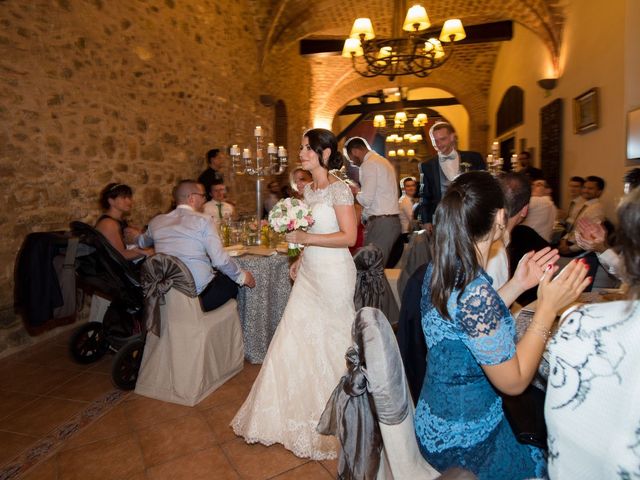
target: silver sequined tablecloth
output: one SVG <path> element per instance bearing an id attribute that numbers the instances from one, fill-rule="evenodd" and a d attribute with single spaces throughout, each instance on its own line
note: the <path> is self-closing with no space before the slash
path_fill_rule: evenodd
<path id="1" fill-rule="evenodd" d="M 256 287 L 252 289 L 246 288 L 240 288 L 237 300 L 239 313 L 242 325 L 244 339 L 245 359 L 253 364 L 262 363 L 270 342 L 285 309 L 291 289 L 291 281 L 289 277 L 289 258 L 281 253 L 269 256 L 247 255 L 234 258 L 242 268 L 251 272 L 256 279 Z"/>

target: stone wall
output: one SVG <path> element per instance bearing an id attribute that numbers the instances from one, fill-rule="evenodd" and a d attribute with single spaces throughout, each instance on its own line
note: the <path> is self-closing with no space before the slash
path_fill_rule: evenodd
<path id="1" fill-rule="evenodd" d="M 13 271 L 16 254 L 27 233 L 66 228 L 71 220 L 94 221 L 99 213 L 97 194 L 104 185 L 112 181 L 127 183 L 134 188 L 133 223 L 144 224 L 154 215 L 169 208 L 171 188 L 179 178 L 196 177 L 204 167 L 204 154 L 210 147 L 250 143 L 254 125 L 261 124 L 271 135 L 274 110 L 259 103 L 259 96 L 266 93 L 284 101 L 290 113 L 288 149 L 297 156 L 298 135 L 308 116 L 309 67 L 293 50 L 272 53 L 263 61 L 261 50 L 262 26 L 253 18 L 266 18 L 268 10 L 252 0 L 193 1 L 161 0 L 5 0 L 0 2 L 0 189 L 2 240 L 0 244 L 0 355 L 36 339 L 29 337 L 13 311 Z M 233 195 L 241 207 L 253 204 L 253 181 L 235 178 Z"/>

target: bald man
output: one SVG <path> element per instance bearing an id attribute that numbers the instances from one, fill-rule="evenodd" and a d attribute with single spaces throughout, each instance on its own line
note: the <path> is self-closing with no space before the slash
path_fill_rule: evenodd
<path id="1" fill-rule="evenodd" d="M 176 186 L 174 193 L 174 198 L 177 205 L 176 209 L 167 214 L 158 215 L 150 223 L 147 231 L 138 238 L 138 245 L 147 247 L 154 245 L 155 251 L 177 257 L 188 267 L 193 276 L 198 294 L 204 311 L 209 311 L 219 307 L 232 298 L 236 298 L 239 285 L 253 288 L 256 280 L 249 271 L 242 270 L 238 265 L 224 250 L 219 236 L 210 216 L 201 213 L 206 197 L 204 185 L 192 180 L 183 180 Z"/>

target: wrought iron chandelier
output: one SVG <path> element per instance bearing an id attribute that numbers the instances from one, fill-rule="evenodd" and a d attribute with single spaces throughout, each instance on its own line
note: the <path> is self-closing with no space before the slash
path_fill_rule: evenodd
<path id="1" fill-rule="evenodd" d="M 388 76 L 392 81 L 396 76 L 411 75 L 423 78 L 429 75 L 432 70 L 441 66 L 451 57 L 454 43 L 465 38 L 466 34 L 460 19 L 447 19 L 443 25 L 439 38 L 428 36 L 425 31 L 431 26 L 424 6 L 418 4 L 409 8 L 401 29 L 409 33 L 409 37 L 400 37 L 396 21 L 394 23 L 392 39 L 376 39 L 371 20 L 367 18 L 357 18 L 354 22 L 350 35 L 345 41 L 342 56 L 351 58 L 354 70 L 363 77 Z M 398 12 L 399 0 L 395 1 L 396 16 Z"/>

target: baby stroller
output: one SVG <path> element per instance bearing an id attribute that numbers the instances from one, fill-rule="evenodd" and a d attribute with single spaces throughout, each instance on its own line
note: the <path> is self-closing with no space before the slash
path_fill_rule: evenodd
<path id="1" fill-rule="evenodd" d="M 76 273 L 79 285 L 88 293 L 98 293 L 111 301 L 102 322 L 91 321 L 78 328 L 71 337 L 69 348 L 72 356 L 79 363 L 88 364 L 96 361 L 109 351 L 115 352 L 112 368 L 112 379 L 115 385 L 124 390 L 132 390 L 135 386 L 145 344 L 146 330 L 142 325 L 143 293 L 139 274 L 106 239 L 102 234 L 89 225 L 75 220 L 70 225 L 72 234 L 80 238 L 76 258 Z"/>

